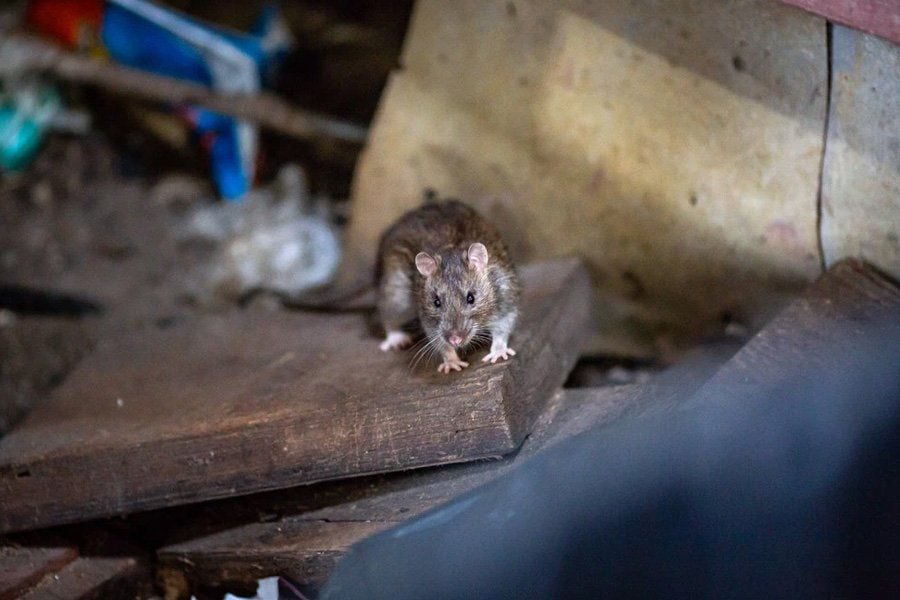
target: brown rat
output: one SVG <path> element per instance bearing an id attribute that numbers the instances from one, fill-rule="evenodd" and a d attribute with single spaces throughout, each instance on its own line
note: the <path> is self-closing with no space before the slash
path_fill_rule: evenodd
<path id="1" fill-rule="evenodd" d="M 469 206 L 457 200 L 428 204 L 408 212 L 386 231 L 380 242 L 376 278 L 379 296 L 378 313 L 387 336 L 380 346 L 383 351 L 407 347 L 412 339 L 402 328 L 417 318 L 426 335 L 426 347 L 439 353 L 443 360 L 437 370 L 446 373 L 469 366 L 456 353 L 475 343 L 487 340 L 490 332 L 492 342 L 490 352 L 483 360 L 493 363 L 516 354 L 507 344 L 518 315 L 519 286 L 516 271 L 509 258 L 507 249 L 496 229 Z"/>

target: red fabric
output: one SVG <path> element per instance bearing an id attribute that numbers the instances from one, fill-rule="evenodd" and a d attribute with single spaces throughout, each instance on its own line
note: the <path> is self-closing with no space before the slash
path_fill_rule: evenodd
<path id="1" fill-rule="evenodd" d="M 103 10 L 103 0 L 32 0 L 29 4 L 27 12 L 27 20 L 30 25 L 41 33 L 71 48 L 76 48 L 96 38 L 100 27 Z"/>

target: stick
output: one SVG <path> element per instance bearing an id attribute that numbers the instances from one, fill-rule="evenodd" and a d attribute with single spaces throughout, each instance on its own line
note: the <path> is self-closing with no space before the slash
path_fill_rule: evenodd
<path id="1" fill-rule="evenodd" d="M 17 35 L 6 38 L 0 46 L 0 71 L 19 73 L 32 70 L 46 71 L 61 79 L 82 84 L 92 84 L 118 93 L 165 102 L 196 104 L 217 112 L 254 122 L 260 126 L 300 138 L 327 137 L 353 143 L 364 143 L 368 131 L 366 127 L 316 114 L 294 107 L 276 95 L 264 92 L 249 95 L 225 95 L 214 92 L 199 84 L 119 66 L 74 54 L 31 36 Z"/>

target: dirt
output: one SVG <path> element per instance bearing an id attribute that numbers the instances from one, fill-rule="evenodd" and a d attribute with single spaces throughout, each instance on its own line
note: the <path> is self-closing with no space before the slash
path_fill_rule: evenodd
<path id="1" fill-rule="evenodd" d="M 176 232 L 185 212 L 198 203 L 211 202 L 212 194 L 205 180 L 189 175 L 170 174 L 160 177 L 123 175 L 128 170 L 120 153 L 100 135 L 79 139 L 52 138 L 28 171 L 16 177 L 5 176 L 0 185 L 0 284 L 25 286 L 30 289 L 63 292 L 91 299 L 104 307 L 100 315 L 77 318 L 53 316 L 27 316 L 9 311 L 0 312 L 0 432 L 5 431 L 46 395 L 101 338 L 126 331 L 138 335 L 147 328 L 166 327 L 185 314 L 200 309 L 192 305 L 185 294 L 184 274 L 205 257 L 207 249 L 178 243 Z"/>
<path id="2" fill-rule="evenodd" d="M 147 110 L 160 108 L 90 88 L 61 86 L 68 103 L 88 109 L 94 117 L 93 133 L 83 138 L 50 137 L 34 163 L 20 176 L 0 175 L 0 287 L 11 285 L 81 295 L 104 306 L 101 315 L 78 318 L 27 316 L 0 308 L 0 436 L 43 399 L 98 342 L 115 335 L 139 335 L 148 329 L 169 327 L 181 319 L 204 309 L 191 300 L 189 277 L 211 258 L 214 248 L 195 243 L 179 242 L 178 229 L 187 213 L 200 204 L 215 202 L 208 178 L 208 161 L 193 143 L 169 139 L 148 125 Z M 313 1 L 285 4 L 283 13 L 296 39 L 296 49 L 286 58 L 273 90 L 298 106 L 362 124 L 370 122 L 390 71 L 398 66 L 400 50 L 412 6 L 411 0 Z M 360 147 L 297 140 L 263 131 L 258 168 L 260 182 L 271 181 L 282 164 L 293 161 L 306 170 L 313 194 L 346 199 Z M 261 0 L 208 3 L 177 0 L 169 3 L 197 17 L 245 31 L 264 5 Z"/>

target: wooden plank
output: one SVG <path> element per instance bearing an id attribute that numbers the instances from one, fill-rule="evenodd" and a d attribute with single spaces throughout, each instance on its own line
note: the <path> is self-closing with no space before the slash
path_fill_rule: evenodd
<path id="1" fill-rule="evenodd" d="M 69 532 L 76 538 L 83 538 L 78 543 L 68 538 L 64 540 L 39 532 L 19 535 L 0 541 L 0 600 L 22 599 L 35 600 L 69 600 L 95 598 L 131 598 L 146 597 L 152 586 L 146 562 L 141 560 L 133 548 L 105 531 L 90 527 L 80 534 Z"/>
<path id="2" fill-rule="evenodd" d="M 900 4 L 895 0 L 781 0 L 782 2 L 799 7 L 807 11 L 824 17 L 831 21 L 838 22 L 863 31 L 877 35 L 900 45 Z"/>
<path id="3" fill-rule="evenodd" d="M 59 571 L 47 576 L 36 585 L 15 598 L 22 600 L 78 600 L 116 598 L 135 598 L 135 576 L 139 574 L 141 567 L 139 561 L 133 557 L 111 557 L 95 556 L 93 557 L 80 557 L 64 566 Z"/>
<path id="4" fill-rule="evenodd" d="M 538 420 L 532 432 L 516 455 L 497 461 L 461 464 L 441 468 L 259 495 L 239 501 L 221 501 L 193 509 L 193 515 L 180 515 L 174 520 L 191 523 L 194 532 L 182 530 L 175 535 L 182 541 L 165 546 L 157 552 L 163 572 L 180 574 L 175 578 L 212 586 L 249 582 L 268 575 L 285 574 L 304 584 L 322 584 L 351 543 L 417 515 L 505 473 L 537 453 L 579 433 L 626 416 L 676 408 L 737 350 L 735 344 L 714 344 L 688 355 L 681 363 L 646 383 L 604 388 L 569 389 L 558 393 Z M 139 529 L 155 526 L 154 521 L 172 521 L 172 511 L 166 511 L 149 522 L 137 523 Z"/>
<path id="5" fill-rule="evenodd" d="M 161 580 L 186 581 L 189 589 L 193 583 L 208 587 L 219 587 L 252 582 L 265 577 L 288 573 L 297 582 L 320 585 L 333 570 L 338 561 L 352 544 L 368 536 L 383 530 L 397 522 L 383 520 L 361 521 L 290 520 L 280 524 L 253 524 L 233 529 L 211 539 L 201 538 L 193 543 L 164 549 L 160 556 Z M 170 577 L 173 572 L 179 574 L 174 578 Z"/>
<path id="6" fill-rule="evenodd" d="M 317 502 L 308 497 L 298 498 L 299 507 L 289 515 L 272 522 L 252 522 L 164 547 L 157 552 L 162 570 L 182 572 L 187 580 L 209 586 L 226 586 L 230 583 L 252 581 L 261 577 L 284 574 L 303 584 L 319 585 L 324 582 L 348 547 L 353 543 L 414 516 L 501 475 L 533 453 L 543 436 L 536 431 L 515 457 L 487 462 L 462 464 L 392 477 L 348 483 L 343 498 L 341 493 L 333 495 L 333 503 L 303 511 Z M 568 418 L 569 427 L 557 426 L 561 430 L 574 430 L 601 422 L 605 416 L 620 410 L 622 400 L 631 394 L 630 385 L 591 393 L 576 391 L 559 394 L 553 399 L 551 411 L 558 414 L 562 405 L 577 405 L 585 409 L 586 418 Z M 276 512 L 290 503 L 286 498 L 274 498 L 267 510 Z M 544 419 L 541 431 L 556 420 Z M 230 511 L 220 505 L 217 510 L 226 513 Z"/>
<path id="7" fill-rule="evenodd" d="M 489 463 L 461 465 L 357 483 L 356 487 L 330 488 L 324 497 L 261 496 L 247 501 L 244 523 L 163 547 L 157 554 L 164 568 L 182 571 L 188 579 L 219 583 L 281 573 L 314 585 L 326 579 L 334 562 L 346 546 L 347 537 L 359 533 L 360 539 L 375 530 L 392 526 L 497 477 L 542 450 L 589 429 L 630 416 L 676 410 L 693 403 L 749 400 L 779 382 L 789 381 L 799 365 L 836 369 L 833 348 L 863 342 L 878 323 L 900 323 L 900 290 L 874 270 L 857 260 L 840 262 L 737 352 L 725 346 L 715 356 L 731 358 L 719 369 L 722 359 L 714 360 L 702 355 L 645 383 L 604 389 L 568 390 L 556 396 L 517 456 Z M 323 526 L 309 523 L 327 523 L 331 531 L 342 531 L 342 541 L 324 550 L 317 536 L 306 537 Z M 201 520 L 231 512 L 219 502 Z M 257 522 L 267 512 L 281 516 L 269 522 Z M 366 530 L 353 531 L 357 523 L 366 523 Z M 267 540 L 278 539 L 277 549 Z M 320 559 L 327 552 L 328 561 Z"/>
<path id="8" fill-rule="evenodd" d="M 381 354 L 364 315 L 270 312 L 263 309 L 209 316 L 165 330 L 147 331 L 136 337 L 104 344 L 75 370 L 52 397 L 0 442 L 0 531 L 20 530 L 344 477 L 501 455 L 517 448 L 553 391 L 563 382 L 591 331 L 592 301 L 588 274 L 578 261 L 556 261 L 523 268 L 522 320 L 512 340 L 520 354 L 506 364 L 484 365 L 474 356 L 473 367 L 448 377 L 437 373 L 433 365 L 410 366 L 411 355 Z"/>
<path id="9" fill-rule="evenodd" d="M 800 365 L 825 372 L 853 367 L 843 363 L 844 357 L 833 352 L 833 348 L 864 347 L 871 343 L 870 336 L 884 326 L 896 327 L 900 320 L 900 289 L 872 268 L 859 260 L 847 259 L 836 264 L 801 298 L 793 302 L 745 345 L 727 365 L 702 386 L 691 402 L 700 403 L 758 397 L 760 391 L 791 381 Z"/>
<path id="10" fill-rule="evenodd" d="M 526 469 L 496 481 L 411 522 L 376 535 L 351 548 L 319 596 L 326 598 L 377 598 L 460 595 L 467 597 L 521 597 L 618 596 L 637 588 L 646 596 L 728 596 L 748 585 L 748 569 L 761 597 L 772 589 L 791 597 L 809 595 L 896 596 L 897 560 L 890 554 L 897 538 L 897 492 L 900 488 L 896 462 L 900 409 L 900 290 L 867 266 L 855 261 L 838 266 L 770 324 L 702 387 L 700 397 L 715 404 L 686 406 L 681 412 L 597 431 L 533 458 Z M 563 555 L 565 566 L 556 579 L 535 566 L 557 565 Z M 698 594 L 697 581 L 708 582 Z"/>
<path id="11" fill-rule="evenodd" d="M 39 582 L 46 576 L 56 572 L 78 557 L 78 552 L 76 548 L 62 544 L 53 544 L 34 546 L 16 544 L 6 540 L 0 546 L 0 600 L 9 600 L 17 597 Z"/>

